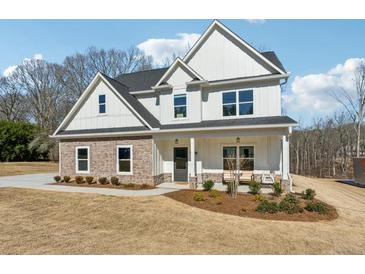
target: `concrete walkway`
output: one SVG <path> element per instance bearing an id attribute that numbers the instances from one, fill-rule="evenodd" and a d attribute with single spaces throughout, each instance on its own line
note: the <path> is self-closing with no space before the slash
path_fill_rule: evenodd
<path id="1" fill-rule="evenodd" d="M 43 190 L 54 191 L 69 192 L 84 193 L 88 193 L 108 195 L 117 196 L 153 196 L 160 195 L 178 190 L 179 189 L 165 188 L 159 188 L 143 190 L 133 190 L 115 189 L 88 187 L 76 187 L 72 186 L 52 185 L 48 184 L 54 182 L 53 177 L 58 174 L 48 173 L 46 174 L 33 174 L 12 176 L 8 176 L 0 177 L 0 187 L 10 187 L 23 188 Z"/>

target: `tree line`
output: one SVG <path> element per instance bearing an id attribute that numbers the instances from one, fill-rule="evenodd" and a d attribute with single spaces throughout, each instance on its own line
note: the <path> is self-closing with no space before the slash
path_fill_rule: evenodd
<path id="1" fill-rule="evenodd" d="M 57 151 L 55 142 L 49 139 L 47 135 L 52 134 L 93 78 L 99 72 L 104 73 L 111 77 L 115 77 L 123 73 L 133 72 L 153 68 L 153 59 L 136 48 L 131 48 L 125 51 L 117 49 L 104 50 L 92 47 L 83 53 L 77 53 L 66 57 L 61 64 L 53 63 L 39 58 L 27 59 L 17 66 L 13 72 L 7 76 L 0 77 L 0 119 L 16 123 L 20 122 L 20 127 L 24 126 L 23 122 L 36 125 L 36 127 L 21 128 L 28 131 L 28 135 L 35 139 L 33 146 L 38 145 L 40 150 L 50 150 L 50 158 L 57 158 Z M 24 151 L 24 158 L 16 153 L 12 156 L 0 158 L 0 160 L 23 159 L 29 159 L 28 155 L 42 155 L 29 152 L 26 156 Z M 8 129 L 3 122 L 2 130 Z M 31 140 L 27 139 L 30 147 Z"/>

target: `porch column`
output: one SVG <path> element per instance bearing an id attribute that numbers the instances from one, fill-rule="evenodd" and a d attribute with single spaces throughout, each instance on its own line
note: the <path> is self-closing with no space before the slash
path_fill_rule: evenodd
<path id="1" fill-rule="evenodd" d="M 190 138 L 190 158 L 191 166 L 190 177 L 194 177 L 196 176 L 195 171 L 196 170 L 195 165 L 195 138 Z M 189 181 L 191 181 L 191 178 L 189 178 Z"/>
<path id="2" fill-rule="evenodd" d="M 283 136 L 282 139 L 282 179 L 284 180 L 288 180 L 289 166 L 289 143 L 287 139 L 287 136 Z"/>

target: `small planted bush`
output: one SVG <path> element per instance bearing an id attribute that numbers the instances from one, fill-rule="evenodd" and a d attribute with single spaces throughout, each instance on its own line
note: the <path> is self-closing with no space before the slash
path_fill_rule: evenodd
<path id="1" fill-rule="evenodd" d="M 280 182 L 274 182 L 274 184 L 272 186 L 273 191 L 276 196 L 280 196 L 282 194 L 283 190 L 281 185 Z"/>
<path id="2" fill-rule="evenodd" d="M 111 177 L 110 181 L 112 185 L 120 185 L 119 179 L 118 178 L 113 176 L 114 177 Z"/>
<path id="3" fill-rule="evenodd" d="M 198 192 L 194 194 L 193 199 L 196 201 L 205 201 L 205 198 L 203 193 L 199 192 Z"/>
<path id="4" fill-rule="evenodd" d="M 71 179 L 71 177 L 69 176 L 64 176 L 63 178 L 64 182 L 69 183 Z"/>
<path id="5" fill-rule="evenodd" d="M 144 183 L 139 187 L 142 189 L 148 189 L 150 186 L 148 184 Z"/>
<path id="6" fill-rule="evenodd" d="M 255 200 L 258 201 L 262 202 L 263 201 L 267 200 L 266 197 L 260 194 L 256 194 L 255 196 Z"/>
<path id="7" fill-rule="evenodd" d="M 324 203 L 318 202 L 320 203 L 315 203 L 309 202 L 306 206 L 305 208 L 307 211 L 316 212 L 320 214 L 326 214 L 328 212 L 328 208 Z"/>
<path id="8" fill-rule="evenodd" d="M 81 184 L 84 183 L 84 177 L 82 176 L 77 176 L 76 175 L 75 180 L 77 184 Z"/>
<path id="9" fill-rule="evenodd" d="M 98 180 L 99 183 L 103 185 L 109 184 L 108 183 L 108 181 L 106 177 L 100 177 Z"/>
<path id="10" fill-rule="evenodd" d="M 264 200 L 257 206 L 256 211 L 264 213 L 271 213 L 269 214 L 277 213 L 279 211 L 279 207 L 277 203 L 275 202 L 270 202 L 266 200 Z"/>
<path id="11" fill-rule="evenodd" d="M 132 188 L 136 185 L 132 183 L 128 183 L 123 185 L 125 186 L 124 187 L 128 188 Z"/>
<path id="12" fill-rule="evenodd" d="M 259 194 L 261 189 L 261 184 L 257 182 L 253 181 L 251 181 L 249 185 L 250 193 L 253 194 Z"/>
<path id="13" fill-rule="evenodd" d="M 209 194 L 209 197 L 213 198 L 217 198 L 221 197 L 221 195 L 219 191 L 217 190 L 216 190 L 212 189 L 214 190 L 210 190 L 208 196 Z"/>
<path id="14" fill-rule="evenodd" d="M 57 183 L 61 181 L 61 177 L 59 176 L 54 176 L 55 183 L 56 181 Z"/>
<path id="15" fill-rule="evenodd" d="M 93 184 L 94 177 L 92 176 L 87 176 L 86 175 L 85 180 L 88 184 Z"/>
<path id="16" fill-rule="evenodd" d="M 315 190 L 309 188 L 307 189 L 306 190 L 302 192 L 302 198 L 308 200 L 313 200 L 315 196 L 316 195 Z"/>
<path id="17" fill-rule="evenodd" d="M 285 197 L 279 204 L 279 210 L 287 213 L 290 214 L 301 212 L 303 210 L 299 207 L 299 203 L 295 195 L 288 193 Z"/>
<path id="18" fill-rule="evenodd" d="M 208 191 L 212 189 L 214 185 L 214 182 L 212 180 L 208 180 L 206 181 L 202 184 L 204 191 Z"/>

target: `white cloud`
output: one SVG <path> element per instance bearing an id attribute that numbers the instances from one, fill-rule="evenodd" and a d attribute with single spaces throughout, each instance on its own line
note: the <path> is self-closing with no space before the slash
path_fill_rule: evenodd
<path id="1" fill-rule="evenodd" d="M 136 46 L 146 54 L 153 57 L 154 61 L 157 65 L 163 65 L 168 57 L 169 59 L 174 53 L 181 57 L 185 55 L 189 48 L 193 46 L 200 36 L 200 34 L 192 33 L 178 33 L 176 36 L 179 38 L 152 38 L 145 41 Z"/>
<path id="2" fill-rule="evenodd" d="M 361 61 L 365 61 L 365 59 L 359 58 L 351 58 L 346 60 L 344 64 L 338 64 L 327 72 L 318 74 L 311 74 L 303 76 L 296 76 L 291 85 L 291 90 L 288 95 L 283 95 L 283 104 L 285 109 L 294 112 L 305 112 L 305 114 L 312 116 L 325 115 L 330 114 L 334 111 L 340 109 L 341 105 L 333 98 L 329 94 L 329 92 L 340 88 L 355 92 L 354 83 L 354 72 Z"/>
<path id="3" fill-rule="evenodd" d="M 245 20 L 252 24 L 263 24 L 267 21 L 264 19 L 247 19 Z"/>
<path id="4" fill-rule="evenodd" d="M 15 65 L 11 66 L 10 66 L 4 70 L 3 75 L 3 76 L 7 77 L 9 76 L 16 70 L 17 66 Z"/>
<path id="5" fill-rule="evenodd" d="M 3 75 L 3 76 L 7 77 L 11 75 L 16 69 L 18 65 L 12 65 L 10 66 L 4 70 Z M 24 64 L 28 62 L 33 59 L 34 60 L 43 60 L 43 58 L 42 54 L 36 53 L 38 54 L 34 54 L 33 57 L 29 58 L 24 58 L 22 63 Z"/>

